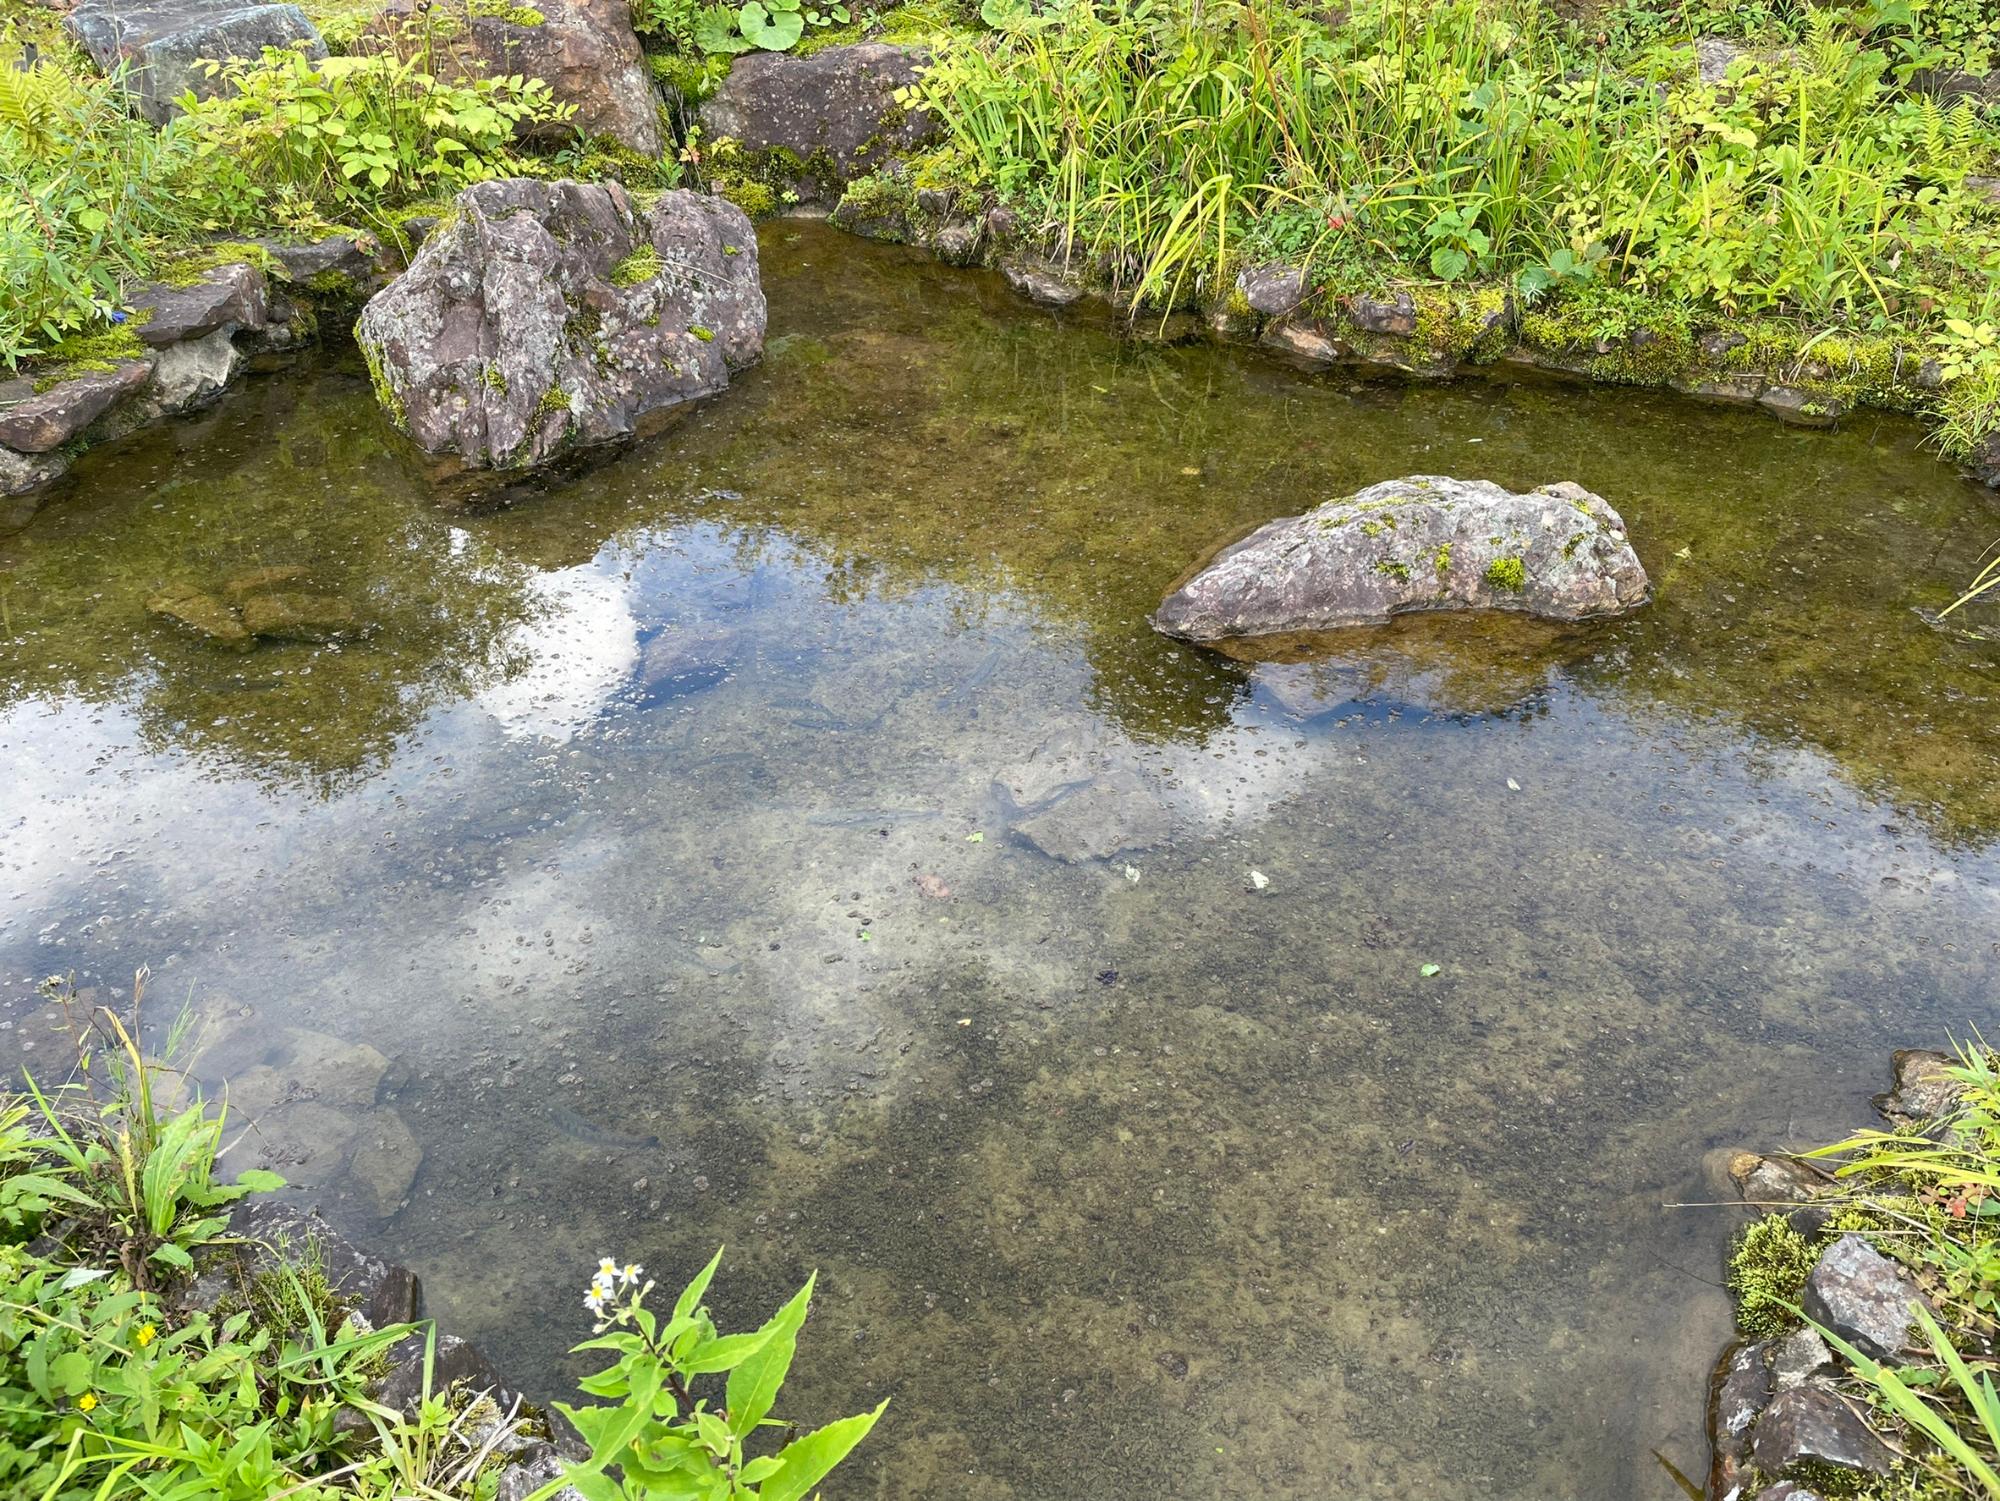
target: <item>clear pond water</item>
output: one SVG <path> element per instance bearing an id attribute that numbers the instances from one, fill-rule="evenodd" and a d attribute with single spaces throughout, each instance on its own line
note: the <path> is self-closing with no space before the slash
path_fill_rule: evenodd
<path id="1" fill-rule="evenodd" d="M 1699 1474 L 1703 1379 L 1728 1327 L 1719 1264 L 1728 1218 L 1702 1161 L 1716 1147 L 1819 1139 L 1862 1121 L 1890 1050 L 1993 1017 L 1996 648 L 1926 627 L 2000 524 L 1985 500 L 1886 418 L 1819 435 L 1648 395 L 1490 382 L 1431 387 L 1296 372 L 1244 351 L 1153 347 L 1016 303 L 996 281 L 783 222 L 764 232 L 772 333 L 765 364 L 647 447 L 503 512 L 453 515 L 433 506 L 384 437 L 361 369 L 348 357 L 248 383 L 210 414 L 90 455 L 36 519 L 0 546 L 0 1063 L 58 1063 L 36 979 L 60 971 L 110 1001 L 145 963 L 156 1031 L 185 1002 L 204 1025 L 197 1072 L 232 1083 L 247 1153 L 277 1161 L 341 1226 L 420 1270 L 434 1311 L 540 1396 L 564 1390 L 589 1266 L 608 1253 L 676 1280 L 727 1241 L 719 1311 L 748 1323 L 818 1267 L 821 1291 L 786 1405 L 810 1422 L 895 1398 L 835 1498 L 1676 1497 L 1654 1451 Z M 1156 637 L 1143 617 L 1186 564 L 1235 530 L 1409 471 L 1584 482 L 1623 509 L 1659 595 L 1640 615 L 1580 629 L 1418 619 L 1300 664 L 1244 664 Z M 1013 838 L 996 790 L 1046 743 L 1083 737 L 1138 780 L 1168 837 L 1114 861 L 1062 864 Z M 147 614 L 151 597 L 293 566 L 365 622 L 360 640 L 221 651 Z"/>

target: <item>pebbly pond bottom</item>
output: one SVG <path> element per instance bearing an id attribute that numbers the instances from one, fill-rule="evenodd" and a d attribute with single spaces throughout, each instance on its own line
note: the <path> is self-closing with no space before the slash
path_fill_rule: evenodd
<path id="1" fill-rule="evenodd" d="M 828 1491 L 837 1498 L 1662 1497 L 1680 1494 L 1654 1452 L 1699 1475 L 1703 1379 L 1728 1325 L 1719 1258 L 1729 1224 L 1702 1158 L 1716 1147 L 1823 1139 L 1864 1120 L 1890 1050 L 1994 1019 L 1997 648 L 1926 626 L 1998 527 L 1982 498 L 1887 419 L 1824 435 L 1635 393 L 1474 382 L 1435 388 L 1295 372 L 1245 352 L 1151 347 L 1017 304 L 1000 285 L 802 224 L 764 231 L 772 326 L 766 363 L 643 449 L 503 512 L 456 516 L 433 507 L 386 440 L 356 360 L 251 381 L 208 415 L 91 456 L 0 554 L 0 1063 L 60 1066 L 37 979 L 62 971 L 108 1002 L 147 964 L 154 1034 L 185 1004 L 201 1024 L 195 1071 L 230 1088 L 249 1141 L 352 1234 L 416 1267 L 436 1313 L 538 1396 L 565 1393 L 589 1267 L 608 1253 L 676 1284 L 726 1241 L 717 1311 L 747 1325 L 818 1267 L 821 1288 L 783 1409 L 814 1423 L 894 1397 L 886 1420 Z M 1156 637 L 1143 618 L 1184 565 L 1234 530 L 1409 471 L 1586 484 L 1624 511 L 1659 598 L 1638 616 L 1576 629 L 1418 619 L 1301 663 L 1243 664 Z M 225 651 L 147 613 L 163 591 L 254 586 L 261 568 L 352 608 L 360 637 Z M 1142 852 L 1066 864 L 1016 836 L 1014 808 L 1061 750 L 1123 789 L 1110 814 L 1161 836 Z"/>

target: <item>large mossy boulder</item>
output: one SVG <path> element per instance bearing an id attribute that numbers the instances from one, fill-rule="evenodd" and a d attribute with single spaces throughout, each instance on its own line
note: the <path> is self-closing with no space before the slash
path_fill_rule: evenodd
<path id="1" fill-rule="evenodd" d="M 829 47 L 805 56 L 756 52 L 738 59 L 716 93 L 700 107 L 700 125 L 724 177 L 739 176 L 746 187 L 791 194 L 800 202 L 836 201 L 845 185 L 870 174 L 890 160 L 920 150 L 941 132 L 939 122 L 928 112 L 906 106 L 902 94 L 919 79 L 928 56 L 921 50 L 877 42 Z"/>
<path id="2" fill-rule="evenodd" d="M 210 97 L 225 87 L 225 81 L 202 64 L 260 57 L 265 47 L 297 49 L 316 59 L 327 53 L 320 35 L 297 4 L 261 4 L 230 0 L 83 0 L 68 14 L 66 26 L 95 63 L 108 74 L 125 68 L 125 82 L 138 113 L 158 124 L 175 114 L 177 99 L 190 91 L 198 98 Z"/>
<path id="3" fill-rule="evenodd" d="M 676 189 L 641 207 L 618 185 L 507 179 L 476 184 L 459 195 L 454 210 L 428 235 L 409 269 L 367 303 L 355 331 L 390 419 L 422 450 L 455 468 L 521 470 L 540 465 L 571 450 L 633 436 L 657 413 L 718 391 L 761 353 L 766 317 L 754 235 L 744 212 L 721 199 Z"/>
<path id="4" fill-rule="evenodd" d="M 660 121 L 660 102 L 635 33 L 627 0 L 538 0 L 505 6 L 470 0 L 392 0 L 370 24 L 362 45 L 421 57 L 427 70 L 454 79 L 519 75 L 546 83 L 555 102 L 572 106 L 575 113 L 563 121 L 523 122 L 522 133 L 529 138 L 562 143 L 578 132 L 587 137 L 606 137 L 646 157 L 658 157 L 666 147 Z"/>
<path id="5" fill-rule="evenodd" d="M 1603 499 L 1567 481 L 1518 495 L 1490 482 L 1418 475 L 1380 483 L 1297 516 L 1271 522 L 1225 550 L 1167 595 L 1152 621 L 1164 634 L 1197 641 L 1311 632 L 1384 622 L 1404 612 L 1433 610 L 1500 609 L 1567 621 L 1618 614 L 1644 603 L 1649 584 L 1617 513 Z"/>

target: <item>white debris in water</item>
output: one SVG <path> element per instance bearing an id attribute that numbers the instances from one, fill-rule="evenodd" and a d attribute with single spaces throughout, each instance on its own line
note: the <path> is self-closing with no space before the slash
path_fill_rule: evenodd
<path id="1" fill-rule="evenodd" d="M 1249 873 L 1249 878 L 1253 888 L 1260 891 L 1266 888 L 1270 883 L 1268 877 L 1258 870 L 1252 869 Z"/>

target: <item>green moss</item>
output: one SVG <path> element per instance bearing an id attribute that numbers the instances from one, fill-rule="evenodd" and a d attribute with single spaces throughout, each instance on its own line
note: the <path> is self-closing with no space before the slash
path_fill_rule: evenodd
<path id="1" fill-rule="evenodd" d="M 715 336 L 712 330 L 702 326 L 695 325 L 689 327 L 688 332 L 703 343 L 712 342 Z"/>
<path id="2" fill-rule="evenodd" d="M 485 386 L 500 395 L 505 395 L 510 387 L 505 375 L 496 364 L 489 362 L 484 369 L 482 379 Z"/>
<path id="3" fill-rule="evenodd" d="M 199 281 L 208 273 L 225 266 L 248 263 L 267 275 L 282 274 L 282 266 L 267 247 L 252 242 L 222 241 L 196 247 L 175 254 L 161 263 L 156 271 L 155 280 L 169 286 L 189 286 Z"/>
<path id="4" fill-rule="evenodd" d="M 623 288 L 631 288 L 651 280 L 662 272 L 663 263 L 656 249 L 650 244 L 643 244 L 615 264 L 609 274 L 613 285 Z"/>
<path id="5" fill-rule="evenodd" d="M 1525 587 L 1526 578 L 1524 560 L 1519 557 L 1495 558 L 1485 571 L 1484 578 L 1487 584 L 1496 589 L 1517 593 Z"/>
<path id="6" fill-rule="evenodd" d="M 729 59 L 725 56 L 689 55 L 678 52 L 650 53 L 647 60 L 649 70 L 657 83 L 670 90 L 685 104 L 697 104 L 712 96 L 728 73 Z"/>
<path id="7" fill-rule="evenodd" d="M 22 372 L 32 379 L 38 394 L 79 376 L 112 370 L 121 362 L 144 358 L 147 348 L 136 334 L 133 322 L 129 321 L 88 334 L 71 335 L 33 363 Z"/>
<path id="8" fill-rule="evenodd" d="M 500 19 L 511 25 L 526 27 L 538 27 L 546 23 L 546 15 L 528 4 L 510 4 L 507 0 L 467 0 L 466 13 L 471 16 Z"/>
<path id="9" fill-rule="evenodd" d="M 1407 582 L 1411 576 L 1411 570 L 1408 564 L 1400 560 L 1385 557 L 1376 563 L 1374 571 L 1381 575 L 1395 578 Z"/>
<path id="10" fill-rule="evenodd" d="M 1737 1301 L 1737 1325 L 1743 1333 L 1755 1338 L 1766 1338 L 1784 1332 L 1798 1321 L 1788 1305 L 1797 1305 L 1817 1256 L 1813 1246 L 1782 1214 L 1769 1214 L 1744 1229 L 1729 1260 L 1727 1285 Z"/>
<path id="11" fill-rule="evenodd" d="M 373 390 L 379 403 L 397 427 L 407 429 L 407 412 L 404 404 L 387 379 L 375 350 L 364 342 L 361 347 Z"/>
<path id="12" fill-rule="evenodd" d="M 1435 571 L 1441 576 L 1447 574 L 1450 570 L 1452 555 L 1452 543 L 1446 542 L 1437 549 L 1434 561 Z"/>
<path id="13" fill-rule="evenodd" d="M 572 401 L 569 393 L 558 383 L 550 386 L 543 394 L 537 408 L 538 415 L 545 416 L 560 411 L 566 414 L 573 413 Z"/>

